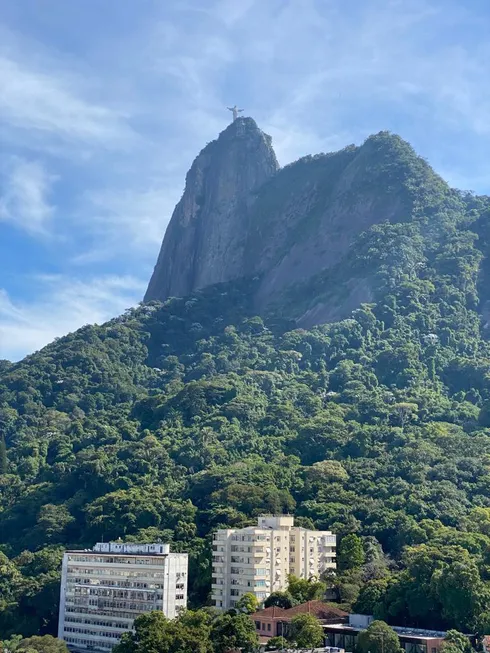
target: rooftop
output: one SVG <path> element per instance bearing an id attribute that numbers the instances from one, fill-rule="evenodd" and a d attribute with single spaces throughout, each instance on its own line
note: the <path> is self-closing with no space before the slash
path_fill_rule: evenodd
<path id="1" fill-rule="evenodd" d="M 307 613 L 313 615 L 323 622 L 342 619 L 348 617 L 348 613 L 342 610 L 321 601 L 311 601 L 286 609 L 280 608 L 276 606 L 272 606 L 259 611 L 250 616 L 254 619 L 258 618 L 275 619 L 283 621 L 288 621 L 297 615 Z"/>
<path id="2" fill-rule="evenodd" d="M 281 618 L 288 610 L 275 606 L 270 606 L 270 607 L 260 610 L 252 614 L 252 618 L 260 618 L 258 617 L 276 619 Z"/>
<path id="3" fill-rule="evenodd" d="M 99 542 L 94 545 L 92 549 L 74 550 L 68 551 L 71 553 L 98 553 L 116 555 L 168 555 L 170 552 L 170 548 L 169 544 L 159 543 L 134 543 L 112 542 L 104 543 Z"/>
<path id="4" fill-rule="evenodd" d="M 446 632 L 442 631 L 437 631 L 391 626 L 398 635 L 404 637 L 409 637 L 413 639 L 427 640 L 428 639 L 440 639 L 445 637 Z M 353 626 L 343 623 L 337 623 L 335 624 L 327 624 L 326 627 L 330 630 L 335 630 L 347 632 L 357 633 L 362 630 L 364 630 L 364 628 L 360 626 Z"/>
<path id="5" fill-rule="evenodd" d="M 348 617 L 348 613 L 342 610 L 341 609 L 318 600 L 311 601 L 295 606 L 285 611 L 289 619 L 299 614 L 307 613 L 316 616 L 320 621 L 329 620 L 336 618 L 344 618 Z"/>
<path id="6" fill-rule="evenodd" d="M 226 528 L 218 529 L 217 533 L 224 532 L 231 532 L 235 531 L 253 533 L 268 530 L 287 530 L 294 528 L 300 531 L 307 531 L 311 529 L 295 526 L 294 521 L 294 516 L 285 514 L 275 515 L 263 514 L 258 516 L 257 521 L 257 525 L 251 525 L 239 529 L 231 528 Z M 330 531 L 316 531 L 320 533 L 325 533 L 331 536 L 335 535 Z"/>

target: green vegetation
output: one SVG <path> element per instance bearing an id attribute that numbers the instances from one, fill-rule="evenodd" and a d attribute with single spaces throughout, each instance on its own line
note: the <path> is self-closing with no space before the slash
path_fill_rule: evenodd
<path id="1" fill-rule="evenodd" d="M 293 601 L 293 604 L 296 605 L 315 600 L 320 600 L 324 597 L 326 589 L 326 585 L 325 583 L 314 578 L 307 579 L 299 578 L 293 575 L 289 575 L 288 580 L 288 587 L 287 594 L 291 596 Z"/>
<path id="2" fill-rule="evenodd" d="M 290 625 L 290 631 L 288 639 L 294 646 L 301 649 L 318 647 L 323 644 L 324 638 L 323 629 L 318 620 L 314 615 L 308 614 L 299 614 L 292 618 Z"/>
<path id="3" fill-rule="evenodd" d="M 454 629 L 447 631 L 445 638 L 440 649 L 442 653 L 472 653 L 474 649 L 472 647 L 469 638 Z"/>
<path id="4" fill-rule="evenodd" d="M 58 639 L 50 635 L 38 636 L 34 636 L 29 638 L 23 639 L 21 635 L 13 635 L 8 640 L 0 641 L 0 653 L 68 653 L 68 649 L 64 641 Z"/>
<path id="5" fill-rule="evenodd" d="M 337 566 L 339 571 L 343 571 L 351 569 L 356 569 L 361 567 L 365 561 L 365 555 L 363 547 L 362 539 L 354 533 L 345 536 L 340 542 L 337 552 Z"/>
<path id="6" fill-rule="evenodd" d="M 450 191 L 430 176 L 427 197 L 422 197 L 405 222 L 376 224 L 357 239 L 343 265 L 292 292 L 281 312 L 256 317 L 251 300 L 258 280 L 245 280 L 200 291 L 189 297 L 141 306 L 101 326 L 86 326 L 17 364 L 0 363 L 0 627 L 3 636 L 55 633 L 61 551 L 65 546 L 82 547 L 120 536 L 127 541 L 167 540 L 175 550 L 190 552 L 191 607 L 206 604 L 211 582 L 211 532 L 217 528 L 249 525 L 262 512 L 294 512 L 298 523 L 339 533 L 339 575 L 320 580 L 337 592 L 340 605 L 371 613 L 392 624 L 488 632 L 490 588 L 490 351 L 487 333 L 489 200 Z M 370 280 L 373 301 L 356 309 L 348 319 L 307 330 L 297 328 L 290 319 L 301 302 L 307 307 L 347 283 L 354 276 Z M 401 170 L 383 159 L 383 168 L 395 186 Z M 222 621 L 218 637 L 227 642 L 231 626 Z M 404 199 L 413 187 L 404 167 Z"/>
<path id="7" fill-rule="evenodd" d="M 236 611 L 247 614 L 252 614 L 258 610 L 260 606 L 259 600 L 257 598 L 254 593 L 244 593 L 238 601 L 236 605 Z"/>
<path id="8" fill-rule="evenodd" d="M 160 611 L 142 615 L 135 620 L 134 625 L 135 632 L 128 632 L 123 635 L 120 642 L 114 649 L 114 653 L 230 653 L 239 649 L 244 653 L 256 653 L 258 640 L 254 624 L 246 614 L 218 614 L 211 610 L 202 609 L 194 612 L 188 611 L 173 620 L 169 620 Z"/>
<path id="9" fill-rule="evenodd" d="M 271 607 L 275 606 L 284 609 L 288 609 L 294 606 L 296 603 L 289 591 L 275 591 L 268 596 L 264 602 L 264 608 Z"/>
<path id="10" fill-rule="evenodd" d="M 401 649 L 399 638 L 395 631 L 383 621 L 373 621 L 366 630 L 360 632 L 357 640 L 357 644 L 356 648 L 359 653 L 399 653 L 404 649 Z"/>
<path id="11" fill-rule="evenodd" d="M 285 637 L 281 636 L 277 636 L 269 639 L 266 645 L 266 650 L 279 650 L 286 649 L 288 645 L 288 642 Z"/>

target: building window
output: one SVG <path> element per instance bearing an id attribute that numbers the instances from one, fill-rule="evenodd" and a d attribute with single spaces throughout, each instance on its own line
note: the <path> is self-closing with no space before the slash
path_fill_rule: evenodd
<path id="1" fill-rule="evenodd" d="M 270 632 L 271 630 L 271 623 L 267 623 L 267 631 Z"/>
<path id="2" fill-rule="evenodd" d="M 261 622 L 259 621 L 255 621 L 255 625 L 257 630 L 260 630 L 261 628 Z"/>

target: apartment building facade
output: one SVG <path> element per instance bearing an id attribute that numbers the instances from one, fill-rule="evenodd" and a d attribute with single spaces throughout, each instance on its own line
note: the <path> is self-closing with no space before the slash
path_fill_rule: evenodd
<path id="1" fill-rule="evenodd" d="M 160 610 L 169 618 L 174 618 L 187 604 L 188 555 L 180 553 L 171 553 L 168 544 L 155 543 L 147 544 L 98 543 L 90 550 L 67 551 L 64 555 L 62 569 L 58 637 L 66 642 L 69 648 L 74 651 L 90 650 L 108 652 L 118 643 L 122 634 L 131 630 L 135 618 L 149 611 Z"/>
<path id="2" fill-rule="evenodd" d="M 212 597 L 216 606 L 224 610 L 234 607 L 244 593 L 253 593 L 261 603 L 273 592 L 287 589 L 287 575 L 292 574 L 302 578 L 319 577 L 323 572 L 336 567 L 336 536 L 329 531 L 316 531 L 294 526 L 294 517 L 289 515 L 261 515 L 258 519 L 258 525 L 240 529 L 220 529 L 213 536 L 213 563 Z"/>

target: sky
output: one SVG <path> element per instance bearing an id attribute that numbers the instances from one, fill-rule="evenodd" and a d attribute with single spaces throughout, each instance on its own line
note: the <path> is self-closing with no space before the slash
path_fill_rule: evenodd
<path id="1" fill-rule="evenodd" d="M 337 150 L 383 129 L 400 134 L 454 187 L 490 194 L 490 5 L 487 0 L 301 0 L 0 0 L 0 358 L 16 360 L 86 323 L 102 323 L 142 300 L 175 202 L 181 197 L 186 173 L 197 153 L 223 130 L 231 118 L 225 106 L 240 105 L 271 137 L 281 165 L 307 154 Z"/>

